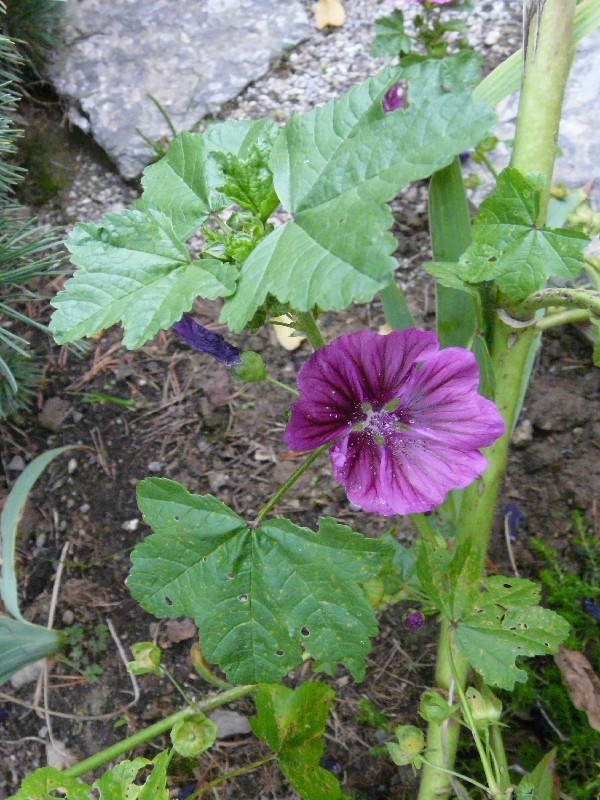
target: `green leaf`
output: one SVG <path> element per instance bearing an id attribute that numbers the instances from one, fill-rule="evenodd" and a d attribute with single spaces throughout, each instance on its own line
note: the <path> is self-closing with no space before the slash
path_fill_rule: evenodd
<path id="1" fill-rule="evenodd" d="M 138 505 L 155 533 L 136 547 L 132 554 L 133 565 L 128 582 L 132 594 L 146 610 L 160 617 L 190 617 L 198 624 L 203 653 L 209 661 L 218 663 L 233 683 L 276 682 L 302 661 L 305 650 L 315 659 L 315 668 L 332 674 L 338 662 L 345 664 L 358 680 L 364 675 L 364 658 L 370 650 L 369 638 L 378 631 L 375 617 L 361 586 L 380 571 L 387 544 L 365 537 L 330 519 L 320 519 L 318 533 L 279 519 L 266 520 L 255 530 L 233 511 L 211 496 L 192 495 L 181 485 L 165 479 L 149 478 L 138 484 Z"/>
<path id="2" fill-rule="evenodd" d="M 72 255 L 72 262 L 80 268 L 51 303 L 56 309 L 49 326 L 59 344 L 93 334 L 120 321 L 124 328 L 124 345 L 129 348 L 139 347 L 161 329 L 167 328 L 189 310 L 197 296 L 213 299 L 232 293 L 235 288 L 236 268 L 213 259 L 202 259 L 192 262 L 186 247 L 178 240 L 168 219 L 158 212 L 144 213 L 136 209 L 116 214 L 106 214 L 102 225 L 82 224 L 77 226 L 66 243 Z"/>
<path id="3" fill-rule="evenodd" d="M 50 793 L 59 790 L 64 792 L 63 797 L 67 800 L 90 800 L 90 794 L 92 787 L 73 778 L 67 776 L 62 772 L 54 767 L 44 767 L 36 770 L 24 779 L 18 792 L 8 800 L 48 800 Z"/>
<path id="4" fill-rule="evenodd" d="M 370 53 L 375 57 L 386 56 L 393 58 L 399 55 L 410 53 L 412 46 L 412 39 L 404 32 L 404 15 L 398 8 L 389 15 L 375 20 L 375 36 Z"/>
<path id="5" fill-rule="evenodd" d="M 294 219 L 276 229 L 255 248 L 243 265 L 237 291 L 224 307 L 222 318 L 234 332 L 242 329 L 269 294 L 299 310 L 344 308 L 353 301 L 369 302 L 376 292 L 388 286 L 397 263 L 392 256 L 397 241 L 389 232 L 393 218 L 386 204 L 409 182 L 426 177 L 450 162 L 460 152 L 474 145 L 493 123 L 493 115 L 486 105 L 475 103 L 468 94 L 441 94 L 432 100 L 423 96 L 405 111 L 383 114 L 382 98 L 391 85 L 404 76 L 401 68 L 389 69 L 303 117 L 294 116 L 276 139 L 270 161 L 276 193 Z"/>
<path id="6" fill-rule="evenodd" d="M 217 151 L 212 154 L 225 176 L 225 182 L 219 188 L 229 199 L 256 215 L 265 222 L 280 203 L 273 187 L 273 176 L 267 164 L 277 132 L 274 125 L 262 130 L 260 137 L 247 148 L 247 154 L 243 157 L 235 153 L 225 153 Z"/>
<path id="7" fill-rule="evenodd" d="M 524 656 L 547 655 L 555 653 L 568 632 L 569 624 L 556 613 L 538 605 L 540 590 L 535 583 L 523 579 L 494 576 L 474 581 L 469 578 L 471 570 L 470 548 L 466 543 L 453 553 L 420 542 L 417 569 L 423 593 L 451 624 L 454 641 L 472 667 L 480 673 L 487 684 L 511 690 L 516 682 L 524 682 L 528 674 L 517 666 L 516 660 Z"/>
<path id="8" fill-rule="evenodd" d="M 0 615 L 0 685 L 10 679 L 18 670 L 43 658 L 54 654 L 63 649 L 65 642 L 65 636 L 60 632 L 19 619 L 13 619 Z"/>
<path id="9" fill-rule="evenodd" d="M 573 278 L 581 271 L 584 261 L 583 250 L 589 239 L 580 232 L 568 229 L 538 228 L 536 222 L 539 210 L 540 191 L 533 180 L 524 176 L 513 168 L 507 168 L 499 175 L 496 188 L 482 204 L 473 226 L 473 243 L 464 253 L 456 269 L 459 278 L 470 283 L 495 280 L 504 296 L 512 302 L 519 302 L 543 286 L 550 277 Z"/>
<path id="10" fill-rule="evenodd" d="M 560 796 L 560 791 L 554 780 L 556 757 L 556 749 L 553 749 L 544 756 L 536 766 L 532 773 L 523 777 L 516 790 L 515 800 L 559 800 Z"/>
<path id="11" fill-rule="evenodd" d="M 294 690 L 283 686 L 261 685 L 256 693 L 257 716 L 249 720 L 252 729 L 278 756 L 281 769 L 293 788 L 306 800 L 342 800 L 345 796 L 336 778 L 319 765 L 324 751 L 323 738 L 327 719 L 335 691 L 324 683 L 306 682 Z"/>
<path id="12" fill-rule="evenodd" d="M 171 756 L 170 751 L 163 751 L 152 760 L 142 757 L 122 761 L 95 781 L 92 788 L 97 789 L 100 794 L 100 800 L 168 800 L 169 792 L 166 783 L 166 772 Z M 153 766 L 152 771 L 143 784 L 135 783 L 138 773 L 149 765 Z"/>
<path id="13" fill-rule="evenodd" d="M 47 451 L 34 459 L 23 471 L 14 484 L 6 500 L 0 516 L 0 540 L 2 547 L 0 555 L 0 563 L 2 567 L 0 586 L 0 596 L 8 612 L 17 619 L 25 622 L 19 610 L 17 583 L 15 564 L 15 553 L 19 522 L 30 493 L 39 477 L 46 468 L 56 457 L 73 448 L 73 446 L 64 446 Z M 0 649 L 0 654 L 4 655 L 4 651 Z"/>
<path id="14" fill-rule="evenodd" d="M 245 158 L 260 137 L 268 134 L 275 127 L 271 120 L 249 121 L 231 120 L 212 125 L 202 134 L 184 133 L 172 142 L 166 155 L 158 162 L 145 169 L 142 177 L 143 195 L 136 205 L 140 210 L 154 209 L 163 213 L 169 218 L 179 239 L 186 241 L 200 226 L 212 211 L 219 210 L 231 204 L 233 198 L 227 197 L 219 187 L 223 184 L 223 176 L 216 162 L 209 155 L 216 151 Z"/>
<path id="15" fill-rule="evenodd" d="M 482 55 L 471 50 L 463 50 L 458 53 L 442 59 L 425 57 L 418 55 L 411 55 L 403 59 L 402 63 L 403 71 L 403 77 L 410 82 L 408 96 L 409 102 L 419 102 L 423 96 L 431 97 L 440 96 L 448 92 L 458 93 L 473 90 L 479 83 L 483 60 Z"/>

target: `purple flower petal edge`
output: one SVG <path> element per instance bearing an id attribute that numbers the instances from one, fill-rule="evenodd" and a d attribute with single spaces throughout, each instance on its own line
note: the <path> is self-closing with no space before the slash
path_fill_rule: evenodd
<path id="1" fill-rule="evenodd" d="M 345 487 L 349 500 L 362 509 L 384 515 L 405 514 L 430 511 L 442 502 L 448 491 L 466 487 L 485 470 L 487 463 L 479 448 L 490 445 L 505 432 L 505 426 L 501 416 L 492 402 L 477 393 L 479 374 L 474 354 L 462 348 L 440 349 L 434 334 L 412 328 L 383 336 L 369 330 L 343 335 L 315 352 L 298 373 L 300 399 L 292 404 L 292 415 L 284 436 L 290 449 L 305 450 L 332 443 L 331 458 L 334 478 Z"/>
<path id="2" fill-rule="evenodd" d="M 242 363 L 239 350 L 230 344 L 219 334 L 213 332 L 198 323 L 190 315 L 184 315 L 180 321 L 172 325 L 172 330 L 176 333 L 195 349 L 211 356 L 221 363 L 229 367 Z"/>

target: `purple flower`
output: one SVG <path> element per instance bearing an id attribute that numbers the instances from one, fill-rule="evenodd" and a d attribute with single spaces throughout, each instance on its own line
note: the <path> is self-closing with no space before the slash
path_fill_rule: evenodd
<path id="1" fill-rule="evenodd" d="M 328 443 L 333 443 L 330 453 L 334 477 L 344 486 L 350 501 L 365 510 L 385 515 L 425 512 L 440 504 L 449 490 L 466 487 L 485 470 L 487 463 L 479 448 L 490 445 L 505 432 L 504 423 L 494 404 L 478 394 L 478 368 L 473 354 L 465 349 L 453 347 L 440 351 L 434 334 L 412 328 L 383 335 L 370 331 L 362 331 L 341 336 L 315 352 L 299 371 L 298 380 L 300 399 L 292 404 L 292 416 L 285 433 L 286 444 L 293 450 L 311 450 Z"/>
<path id="2" fill-rule="evenodd" d="M 590 599 L 583 599 L 582 602 L 582 606 L 585 611 L 597 621 L 600 622 L 600 609 L 594 601 Z"/>
<path id="3" fill-rule="evenodd" d="M 193 318 L 186 314 L 180 321 L 172 325 L 172 330 L 180 336 L 195 349 L 207 354 L 229 367 L 242 363 L 239 350 L 225 341 L 222 336 L 211 331 L 196 322 Z"/>
<path id="4" fill-rule="evenodd" d="M 519 526 L 524 522 L 524 515 L 515 503 L 509 503 L 503 507 L 502 511 L 510 540 L 512 542 L 517 542 L 517 533 Z"/>
<path id="5" fill-rule="evenodd" d="M 425 618 L 422 612 L 416 611 L 409 611 L 406 615 L 404 619 L 404 623 L 405 627 L 411 630 L 417 630 L 421 628 L 425 622 Z"/>
<path id="6" fill-rule="evenodd" d="M 384 112 L 387 113 L 398 109 L 405 108 L 406 103 L 401 91 L 400 83 L 395 83 L 384 95 L 382 103 Z"/>

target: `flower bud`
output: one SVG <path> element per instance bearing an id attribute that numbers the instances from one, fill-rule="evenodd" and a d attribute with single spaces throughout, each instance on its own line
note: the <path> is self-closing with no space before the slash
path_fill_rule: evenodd
<path id="1" fill-rule="evenodd" d="M 398 742 L 387 743 L 386 746 L 394 763 L 400 766 L 411 764 L 416 767 L 420 766 L 420 754 L 425 745 L 425 737 L 422 731 L 415 726 L 409 725 L 396 727 L 395 732 Z"/>
<path id="2" fill-rule="evenodd" d="M 217 732 L 217 725 L 203 714 L 199 714 L 187 718 L 175 724 L 170 735 L 173 747 L 177 753 L 185 757 L 193 757 L 198 755 L 210 748 L 216 740 Z"/>
<path id="3" fill-rule="evenodd" d="M 419 715 L 429 722 L 442 722 L 452 717 L 458 709 L 458 705 L 451 705 L 438 693 L 432 690 L 424 692 L 421 700 L 419 710 Z"/>
<path id="4" fill-rule="evenodd" d="M 231 369 L 232 374 L 237 378 L 243 382 L 259 382 L 265 380 L 267 376 L 267 372 L 265 364 L 260 354 L 252 351 L 245 351 L 240 354 L 241 364 L 234 365 Z"/>
<path id="5" fill-rule="evenodd" d="M 135 660 L 127 663 L 127 668 L 130 673 L 134 675 L 142 675 L 152 673 L 159 673 L 161 667 L 162 651 L 155 645 L 151 642 L 137 642 L 130 647 Z"/>
<path id="6" fill-rule="evenodd" d="M 500 720 L 502 709 L 502 703 L 487 686 L 484 686 L 481 692 L 473 687 L 469 687 L 466 692 L 466 696 L 470 711 L 476 726 L 479 729 L 484 729 L 493 723 Z"/>

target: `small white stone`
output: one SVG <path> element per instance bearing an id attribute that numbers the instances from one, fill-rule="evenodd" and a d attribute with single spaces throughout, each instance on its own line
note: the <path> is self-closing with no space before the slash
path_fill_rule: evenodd
<path id="1" fill-rule="evenodd" d="M 137 530 L 139 526 L 140 522 L 140 518 L 135 518 L 124 522 L 121 527 L 125 530 L 129 532 L 133 532 Z"/>
<path id="2" fill-rule="evenodd" d="M 75 458 L 71 458 L 68 463 L 67 470 L 69 475 L 73 474 L 76 470 L 78 466 L 78 462 Z"/>

